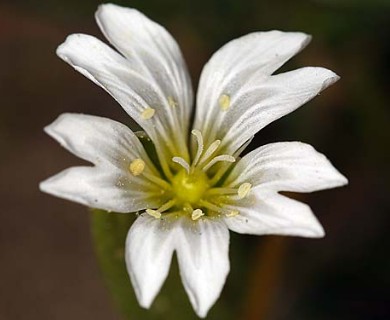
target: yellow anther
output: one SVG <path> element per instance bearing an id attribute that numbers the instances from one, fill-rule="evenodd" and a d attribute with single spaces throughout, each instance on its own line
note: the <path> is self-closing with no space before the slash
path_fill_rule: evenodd
<path id="1" fill-rule="evenodd" d="M 229 109 L 230 105 L 230 96 L 226 95 L 227 94 L 222 94 L 219 98 L 218 102 L 219 106 L 220 107 L 222 111 L 227 111 Z"/>
<path id="2" fill-rule="evenodd" d="M 231 210 L 230 212 L 226 214 L 226 217 L 233 217 L 238 215 L 239 213 L 239 211 L 237 210 Z"/>
<path id="3" fill-rule="evenodd" d="M 146 120 L 150 119 L 154 116 L 155 112 L 155 109 L 149 107 L 147 108 L 141 113 L 141 117 Z"/>
<path id="4" fill-rule="evenodd" d="M 200 217 L 204 216 L 204 214 L 202 210 L 200 209 L 195 209 L 192 213 L 191 217 L 194 221 L 199 219 Z"/>
<path id="5" fill-rule="evenodd" d="M 137 176 L 141 174 L 144 170 L 145 166 L 145 162 L 141 159 L 136 159 L 132 161 L 129 167 L 130 172 L 135 176 Z"/>
<path id="6" fill-rule="evenodd" d="M 176 102 L 172 96 L 168 96 L 168 102 L 169 106 L 173 108 L 177 107 L 178 103 Z"/>
<path id="7" fill-rule="evenodd" d="M 239 198 L 242 199 L 246 197 L 250 191 L 252 186 L 250 183 L 244 183 L 239 186 L 238 191 L 237 193 Z"/>
<path id="8" fill-rule="evenodd" d="M 153 217 L 157 219 L 160 219 L 161 217 L 161 213 L 159 211 L 151 209 L 146 209 L 146 213 Z"/>

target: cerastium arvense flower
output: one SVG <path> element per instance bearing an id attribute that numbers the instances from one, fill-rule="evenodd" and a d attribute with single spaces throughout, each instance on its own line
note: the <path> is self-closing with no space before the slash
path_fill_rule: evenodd
<path id="1" fill-rule="evenodd" d="M 173 252 L 176 252 L 184 287 L 197 314 L 203 318 L 219 296 L 229 270 L 228 246 L 229 242 L 229 229 L 239 233 L 293 235 L 307 237 L 322 237 L 325 232 L 307 205 L 284 196 L 278 191 L 309 192 L 345 185 L 347 181 L 324 156 L 306 144 L 298 142 L 272 143 L 259 148 L 240 158 L 240 154 L 258 131 L 273 121 L 291 112 L 312 98 L 340 78 L 334 73 L 324 68 L 308 67 L 288 72 L 272 75 L 283 64 L 307 45 L 311 37 L 303 33 L 273 31 L 251 33 L 228 43 L 215 53 L 203 69 L 200 80 L 194 119 L 192 123 L 193 94 L 187 69 L 179 48 L 169 33 L 161 26 L 150 20 L 137 10 L 107 4 L 99 7 L 96 16 L 98 25 L 115 50 L 94 37 L 82 34 L 70 35 L 57 51 L 58 56 L 109 93 L 142 128 L 145 132 L 136 134 L 120 123 L 101 117 L 78 114 L 63 114 L 44 130 L 71 152 L 95 165 L 70 168 L 41 183 L 41 190 L 94 208 L 123 213 L 140 213 L 128 233 L 126 245 L 126 264 L 140 305 L 149 308 L 167 276 Z M 157 160 L 153 161 L 150 152 L 143 146 L 148 142 L 153 144 Z"/>

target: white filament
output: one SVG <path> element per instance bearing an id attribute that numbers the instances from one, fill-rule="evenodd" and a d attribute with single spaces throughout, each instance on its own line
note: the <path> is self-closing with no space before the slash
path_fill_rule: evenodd
<path id="1" fill-rule="evenodd" d="M 216 140 L 210 145 L 204 154 L 200 162 L 201 163 L 205 162 L 218 148 L 221 143 L 221 140 Z"/>
<path id="2" fill-rule="evenodd" d="M 171 208 L 176 204 L 176 200 L 173 199 L 169 201 L 164 204 L 159 208 L 156 210 L 161 213 L 165 211 L 170 209 Z"/>
<path id="3" fill-rule="evenodd" d="M 204 147 L 203 138 L 201 132 L 198 130 L 194 129 L 191 133 L 196 137 L 197 143 L 197 150 L 196 155 L 193 161 L 192 166 L 193 167 L 195 167 L 197 164 L 203 152 Z"/>
<path id="4" fill-rule="evenodd" d="M 173 162 L 177 163 L 183 167 L 187 172 L 189 175 L 190 173 L 190 166 L 183 158 L 179 157 L 173 157 L 172 160 Z"/>
<path id="5" fill-rule="evenodd" d="M 232 163 L 234 163 L 236 159 L 232 156 L 228 155 L 219 155 L 211 160 L 203 169 L 204 173 L 205 172 L 215 164 L 218 162 L 224 161 Z"/>

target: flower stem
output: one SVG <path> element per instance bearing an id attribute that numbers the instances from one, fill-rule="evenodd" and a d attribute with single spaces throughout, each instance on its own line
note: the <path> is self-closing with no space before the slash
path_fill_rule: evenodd
<path id="1" fill-rule="evenodd" d="M 288 242 L 286 238 L 275 236 L 271 236 L 259 241 L 256 251 L 256 255 L 254 259 L 254 267 L 253 271 L 249 273 L 251 276 L 250 281 L 251 285 L 248 290 L 247 299 L 243 300 L 248 302 L 244 306 L 244 311 L 241 319 L 249 319 L 266 320 L 274 305 L 275 297 L 278 287 L 280 278 L 283 271 L 283 261 L 285 257 L 284 255 Z"/>

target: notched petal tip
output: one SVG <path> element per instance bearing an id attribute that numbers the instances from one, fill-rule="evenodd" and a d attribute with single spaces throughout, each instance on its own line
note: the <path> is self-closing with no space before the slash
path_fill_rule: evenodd
<path id="1" fill-rule="evenodd" d="M 305 67 L 296 70 L 300 70 L 305 71 L 312 76 L 314 82 L 315 79 L 321 85 L 318 89 L 318 93 L 319 93 L 324 90 L 328 87 L 336 82 L 337 82 L 340 78 L 341 77 L 334 72 L 326 68 L 320 67 Z"/>
<path id="2" fill-rule="evenodd" d="M 45 180 L 40 182 L 39 185 L 39 189 L 40 191 L 53 196 L 63 199 L 72 201 L 83 204 L 88 206 L 88 202 L 87 204 L 84 200 L 80 200 L 83 198 L 77 198 L 73 196 L 66 192 L 66 185 L 65 187 L 61 180 L 65 174 L 66 170 L 64 170 L 64 171 L 57 174 L 48 178 Z"/>
<path id="3" fill-rule="evenodd" d="M 114 3 L 101 3 L 103 4 L 99 4 L 97 9 L 96 12 L 102 12 L 110 10 L 120 10 L 135 11 L 139 12 L 138 10 L 131 8 L 118 5 Z"/>
<path id="4" fill-rule="evenodd" d="M 339 172 L 339 184 L 340 182 L 339 186 L 344 186 L 349 184 L 349 180 L 343 175 Z"/>
<path id="5" fill-rule="evenodd" d="M 324 90 L 336 82 L 340 79 L 340 76 L 335 73 L 332 71 L 328 70 L 329 72 L 329 77 L 326 79 L 324 81 L 321 88 L 321 91 Z M 327 70 L 326 68 L 325 70 Z"/>
<path id="6" fill-rule="evenodd" d="M 113 3 L 101 3 L 103 4 L 99 4 L 97 9 L 96 12 L 97 14 L 98 12 L 101 13 L 110 10 L 123 10 L 138 11 L 136 10 L 128 7 L 124 7 Z"/>
<path id="7" fill-rule="evenodd" d="M 75 33 L 67 36 L 63 43 L 62 43 L 57 47 L 56 52 L 57 56 L 66 62 L 72 64 L 72 60 L 76 57 L 81 54 L 88 54 L 88 52 L 85 52 L 85 49 L 91 47 L 96 47 L 96 51 L 101 50 L 100 45 L 101 41 L 95 37 L 87 34 L 79 33 Z M 92 60 L 94 57 L 91 57 Z"/>
<path id="8" fill-rule="evenodd" d="M 51 137 L 53 137 L 54 131 L 55 124 L 54 122 L 44 127 L 43 130 L 45 133 Z"/>
<path id="9" fill-rule="evenodd" d="M 117 8 L 119 7 L 120 9 L 120 6 L 113 3 L 101 3 L 103 4 L 99 4 L 97 9 L 96 12 L 102 12 L 104 10 L 112 8 L 112 9 Z"/>
<path id="10" fill-rule="evenodd" d="M 317 156 L 322 157 L 323 161 L 322 165 L 328 167 L 328 180 L 329 185 L 326 189 L 340 187 L 344 186 L 348 184 L 348 179 L 335 168 L 330 160 L 323 154 L 317 151 L 313 146 L 305 144 L 306 143 L 299 142 L 304 148 L 311 149 Z"/>
<path id="11" fill-rule="evenodd" d="M 335 171 L 334 179 L 333 188 L 342 187 L 348 185 L 349 183 L 348 179 L 338 171 L 336 170 L 338 169 L 334 169 Z"/>
<path id="12" fill-rule="evenodd" d="M 196 231 L 188 227 L 187 223 L 183 219 L 183 224 L 176 240 L 178 263 L 183 284 L 194 310 L 199 317 L 204 318 L 210 309 L 218 299 L 220 295 L 230 269 L 228 254 L 229 249 L 229 232 L 226 225 L 223 221 L 211 221 L 207 218 L 198 222 Z"/>
<path id="13" fill-rule="evenodd" d="M 45 193 L 52 194 L 52 192 L 50 192 L 50 178 L 47 179 L 39 183 L 39 189 L 40 191 Z"/>
<path id="14" fill-rule="evenodd" d="M 140 306 L 145 309 L 150 309 L 151 306 L 154 300 L 150 299 L 145 299 L 141 297 L 137 297 L 137 300 Z"/>
<path id="15" fill-rule="evenodd" d="M 64 56 L 63 53 L 64 47 L 66 44 L 66 42 L 69 37 L 68 35 L 67 37 L 56 49 L 56 55 L 62 59 L 64 60 Z"/>
<path id="16" fill-rule="evenodd" d="M 60 115 L 53 121 L 53 122 L 43 128 L 44 132 L 57 141 L 62 145 L 64 145 L 64 140 L 63 136 L 64 132 L 70 131 L 69 130 L 71 121 L 72 122 L 73 117 L 81 117 L 86 115 L 74 113 L 64 113 Z"/>
<path id="17" fill-rule="evenodd" d="M 64 174 L 64 171 L 61 172 L 44 180 L 39 183 L 39 190 L 42 192 L 61 198 L 68 199 L 61 191 L 61 183 L 59 183 L 59 181 Z"/>
<path id="18" fill-rule="evenodd" d="M 272 31 L 258 32 L 259 34 L 264 33 L 262 34 L 267 33 L 271 34 L 275 36 L 284 37 L 282 36 L 289 37 L 292 41 L 293 39 L 296 43 L 300 43 L 300 48 L 298 52 L 302 51 L 311 41 L 313 37 L 309 34 L 303 32 L 295 31 L 288 31 L 274 30 L 270 30 Z"/>
<path id="19" fill-rule="evenodd" d="M 301 32 L 295 32 L 301 36 L 303 40 L 302 40 L 299 52 L 306 48 L 312 40 L 312 36 L 308 34 Z"/>
<path id="20" fill-rule="evenodd" d="M 319 152 L 312 146 L 301 142 L 297 142 L 299 145 L 300 143 L 303 148 L 305 148 L 309 149 L 323 159 L 324 163 L 322 164 L 327 166 L 329 170 L 328 174 L 329 176 L 329 180 L 330 186 L 326 189 L 340 187 L 347 185 L 349 183 L 348 179 L 335 168 L 330 160 L 323 154 Z"/>
<path id="21" fill-rule="evenodd" d="M 88 35 L 83 34 L 79 33 L 75 33 L 75 34 L 68 35 L 62 43 L 57 47 L 56 52 L 57 56 L 59 57 L 66 62 L 68 61 L 67 54 L 67 52 L 70 46 L 72 46 L 74 42 L 78 41 L 82 36 L 87 36 L 88 38 Z"/>
<path id="22" fill-rule="evenodd" d="M 207 315 L 209 311 L 209 309 L 205 310 L 197 308 L 195 309 L 194 310 L 198 317 L 203 319 L 206 318 Z"/>
<path id="23" fill-rule="evenodd" d="M 104 20 L 107 19 L 113 19 L 118 18 L 123 14 L 127 14 L 127 16 L 130 12 L 131 14 L 145 17 L 144 14 L 137 10 L 133 8 L 125 7 L 121 6 L 111 3 L 108 3 L 104 4 L 100 4 L 97 9 L 95 13 L 95 19 L 100 28 L 104 25 Z"/>
<path id="24" fill-rule="evenodd" d="M 44 127 L 43 130 L 45 133 L 58 142 L 62 145 L 63 145 L 63 142 L 60 136 L 57 131 L 57 129 L 59 125 L 62 121 L 61 120 L 62 115 L 59 116 L 59 117 L 50 124 Z"/>
<path id="25" fill-rule="evenodd" d="M 45 126 L 43 130 L 48 134 L 51 135 L 51 134 L 62 120 L 62 119 L 68 115 L 70 114 L 68 113 L 62 113 L 64 114 L 60 114 L 53 122 L 52 121 L 49 125 Z"/>
<path id="26" fill-rule="evenodd" d="M 157 220 L 147 215 L 142 215 L 135 220 L 128 233 L 126 241 L 125 258 L 127 270 L 134 288 L 137 300 L 141 307 L 148 309 L 152 304 L 155 298 L 158 294 L 168 274 L 170 268 L 174 246 L 174 228 L 163 229 L 159 220 Z"/>
<path id="27" fill-rule="evenodd" d="M 150 309 L 158 293 L 155 295 L 145 294 L 146 292 L 141 290 L 140 287 L 136 283 L 135 276 L 132 281 L 134 289 L 134 290 L 139 306 L 145 309 Z"/>
<path id="28" fill-rule="evenodd" d="M 312 40 L 312 35 L 304 33 L 300 33 L 306 37 L 305 41 L 302 43 L 302 47 L 300 48 L 304 49 Z"/>
<path id="29" fill-rule="evenodd" d="M 315 221 L 312 221 L 307 227 L 306 232 L 303 232 L 301 236 L 308 238 L 321 238 L 325 237 L 325 231 L 323 227 L 319 221 L 315 218 Z"/>
<path id="30" fill-rule="evenodd" d="M 107 13 L 116 9 L 121 8 L 121 7 L 115 4 L 109 3 L 106 3 L 98 5 L 97 9 L 95 12 L 95 19 L 99 26 L 101 18 Z"/>

